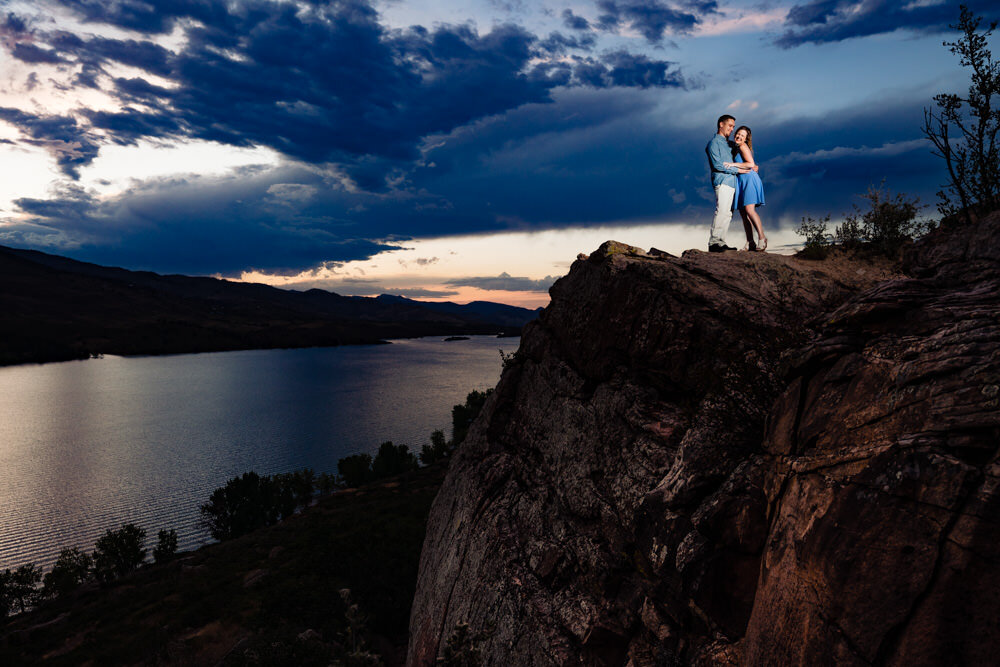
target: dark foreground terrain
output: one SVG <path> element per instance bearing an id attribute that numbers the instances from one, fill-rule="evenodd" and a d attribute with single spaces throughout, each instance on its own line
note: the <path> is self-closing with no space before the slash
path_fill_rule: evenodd
<path id="1" fill-rule="evenodd" d="M 350 599 L 368 619 L 359 633 L 369 651 L 380 656 L 386 665 L 401 664 L 405 656 L 407 626 L 427 513 L 445 471 L 439 464 L 359 489 L 340 492 L 280 524 L 231 541 L 209 545 L 165 565 L 150 566 L 106 589 L 93 585 L 65 599 L 57 599 L 32 612 L 12 618 L 0 631 L 0 666 L 37 664 L 105 667 L 109 665 L 251 665 L 324 666 L 352 651 L 347 610 L 339 590 L 350 588 Z"/>
<path id="2" fill-rule="evenodd" d="M 486 301 L 467 304 L 427 303 L 386 295 L 374 298 L 343 296 L 317 289 L 299 293 L 258 284 L 237 283 L 213 278 L 164 275 L 98 266 L 44 253 L 0 247 L 0 365 L 78 359 L 100 354 L 158 354 L 375 343 L 391 338 L 460 334 L 518 334 L 522 325 L 537 316 L 536 311 Z"/>

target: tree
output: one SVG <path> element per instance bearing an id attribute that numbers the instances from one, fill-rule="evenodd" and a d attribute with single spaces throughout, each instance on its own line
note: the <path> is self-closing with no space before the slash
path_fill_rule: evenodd
<path id="1" fill-rule="evenodd" d="M 37 586 L 42 581 L 42 573 L 41 568 L 32 563 L 20 566 L 14 571 L 7 569 L 0 573 L 0 618 L 5 618 L 17 605 L 22 613 L 38 602 L 40 592 Z"/>
<path id="2" fill-rule="evenodd" d="M 73 591 L 92 577 L 93 560 L 90 555 L 76 548 L 62 550 L 56 562 L 50 571 L 43 576 L 43 595 L 47 597 L 61 596 Z"/>
<path id="3" fill-rule="evenodd" d="M 431 445 L 423 445 L 419 457 L 421 463 L 427 465 L 449 457 L 452 447 L 446 440 L 443 431 L 436 430 L 430 435 Z"/>
<path id="4" fill-rule="evenodd" d="M 373 480 L 372 465 L 372 457 L 368 454 L 358 454 L 339 459 L 338 464 L 338 473 L 348 487 L 358 487 Z"/>
<path id="5" fill-rule="evenodd" d="M 157 545 L 153 551 L 153 555 L 155 563 L 166 563 L 173 559 L 177 551 L 178 545 L 178 536 L 176 530 L 172 529 L 168 530 L 162 528 L 158 533 L 158 538 Z"/>
<path id="6" fill-rule="evenodd" d="M 394 445 L 390 440 L 381 444 L 372 464 L 372 470 L 374 477 L 379 478 L 385 477 L 416 469 L 418 465 L 416 456 L 410 453 L 406 445 Z"/>
<path id="7" fill-rule="evenodd" d="M 281 498 L 282 510 L 282 518 L 289 516 L 299 507 L 306 507 L 311 503 L 317 484 L 316 476 L 312 469 L 306 468 L 294 472 L 275 475 L 274 480 L 278 487 L 278 493 Z"/>
<path id="8" fill-rule="evenodd" d="M 971 68 L 971 83 L 966 98 L 955 94 L 940 94 L 933 97 L 938 109 L 925 108 L 923 132 L 934 146 L 933 153 L 944 159 L 950 180 L 938 193 L 940 213 L 945 217 L 961 213 L 970 221 L 972 211 L 977 214 L 986 213 L 1000 208 L 1000 171 L 997 166 L 1000 153 L 997 137 L 1000 126 L 1000 109 L 994 109 L 993 97 L 1000 92 L 1000 64 L 993 61 L 987 40 L 998 24 L 992 21 L 988 29 L 980 31 L 981 18 L 973 15 L 965 5 L 961 5 L 958 25 L 949 26 L 961 33 L 956 42 L 942 42 L 952 53 L 959 56 L 961 66 Z"/>
<path id="9" fill-rule="evenodd" d="M 134 524 L 125 524 L 117 531 L 109 530 L 95 543 L 94 562 L 94 569 L 96 577 L 103 583 L 109 583 L 115 579 L 131 573 L 141 565 L 145 559 L 147 551 L 144 547 L 146 532 Z"/>
<path id="10" fill-rule="evenodd" d="M 321 495 L 330 495 L 338 488 L 339 484 L 336 475 L 324 472 L 319 475 L 317 484 L 318 490 Z"/>
<path id="11" fill-rule="evenodd" d="M 241 476 L 230 479 L 225 486 L 215 490 L 210 497 L 209 502 L 200 506 L 203 525 L 208 527 L 213 537 L 219 540 L 231 539 L 276 522 L 280 516 L 280 510 L 277 506 L 276 490 L 274 482 L 267 476 L 262 477 L 251 470 Z"/>
<path id="12" fill-rule="evenodd" d="M 463 442 L 471 425 L 482 409 L 493 388 L 482 392 L 474 390 L 467 395 L 465 403 L 454 406 L 452 412 L 452 447 L 456 447 Z"/>

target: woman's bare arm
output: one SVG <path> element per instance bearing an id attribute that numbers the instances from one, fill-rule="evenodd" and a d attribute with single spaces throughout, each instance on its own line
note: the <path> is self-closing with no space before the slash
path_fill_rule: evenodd
<path id="1" fill-rule="evenodd" d="M 753 156 L 753 154 L 749 147 L 744 143 L 739 145 L 739 150 L 743 160 L 743 164 L 747 165 L 748 169 L 754 169 L 756 166 Z"/>

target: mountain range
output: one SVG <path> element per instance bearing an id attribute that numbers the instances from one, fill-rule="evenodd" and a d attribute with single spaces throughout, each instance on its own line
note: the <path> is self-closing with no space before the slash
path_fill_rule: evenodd
<path id="1" fill-rule="evenodd" d="M 0 365 L 77 359 L 103 354 L 137 355 L 375 343 L 388 339 L 434 335 L 473 334 L 518 335 L 521 326 L 537 316 L 538 311 L 496 303 L 478 301 L 467 304 L 423 302 L 390 295 L 371 297 L 344 296 L 322 290 L 292 291 L 259 284 L 233 282 L 216 278 L 161 274 L 95 265 L 37 251 L 0 246 Z"/>

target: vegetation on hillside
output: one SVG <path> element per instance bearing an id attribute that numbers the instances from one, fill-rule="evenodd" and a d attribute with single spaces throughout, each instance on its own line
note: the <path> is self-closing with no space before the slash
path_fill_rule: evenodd
<path id="1" fill-rule="evenodd" d="M 938 211 L 946 218 L 971 220 L 976 216 L 1000 209 L 1000 142 L 1000 107 L 994 99 L 1000 94 L 1000 63 L 993 61 L 988 39 L 997 27 L 996 21 L 983 28 L 983 20 L 961 4 L 958 23 L 950 26 L 961 34 L 955 42 L 946 41 L 942 44 L 959 57 L 961 66 L 970 69 L 970 83 L 966 96 L 944 92 L 934 97 L 936 107 L 924 109 L 925 119 L 922 130 L 933 146 L 933 153 L 944 160 L 949 180 L 938 193 Z M 834 243 L 849 248 L 875 251 L 893 257 L 905 243 L 928 232 L 934 223 L 916 218 L 922 208 L 917 198 L 891 193 L 883 182 L 877 187 L 873 185 L 862 197 L 869 206 L 864 209 L 857 206 L 831 234 L 828 230 L 829 215 L 819 219 L 804 216 L 796 233 L 806 238 L 800 257 L 819 259 L 825 258 Z"/>
<path id="2" fill-rule="evenodd" d="M 172 659 L 171 631 L 153 632 L 150 627 L 173 628 L 174 635 L 184 625 L 240 623 L 253 640 L 221 662 L 231 665 L 381 664 L 380 654 L 393 655 L 404 641 L 427 513 L 445 468 L 440 464 L 461 443 L 492 390 L 471 392 L 452 412 L 452 440 L 446 441 L 442 431 L 435 431 L 420 458 L 427 467 L 418 471 L 417 458 L 406 446 L 383 442 L 374 458 L 367 454 L 341 458 L 338 475 L 303 470 L 270 476 L 247 472 L 215 490 L 200 511 L 213 537 L 227 544 L 273 540 L 274 533 L 259 537 L 269 525 L 280 531 L 304 507 L 320 502 L 294 525 L 310 530 L 282 532 L 268 552 L 265 567 L 271 569 L 276 548 L 294 550 L 296 555 L 273 565 L 283 573 L 257 585 L 259 571 L 218 545 L 178 557 L 176 530 L 160 530 L 152 554 L 156 567 L 147 567 L 146 531 L 132 523 L 104 533 L 91 554 L 76 548 L 64 549 L 48 574 L 32 563 L 0 573 L 0 620 L 20 611 L 10 628 L 36 621 L 36 626 L 7 649 L 0 650 L 0 664 L 13 664 L 66 638 L 56 630 L 70 628 L 90 638 L 87 643 L 66 652 L 68 665 L 84 658 L 111 664 Z M 121 619 L 112 610 L 123 589 L 108 597 L 99 589 L 115 589 L 127 578 L 130 590 Z M 208 559 L 218 581 L 185 575 Z M 234 592 L 233 585 L 242 581 L 260 593 Z M 185 580 L 176 594 L 159 590 Z M 348 488 L 390 479 L 380 487 Z M 214 559 L 201 555 L 205 551 L 230 555 Z M 466 641 L 454 650 L 475 651 Z M 322 498 L 339 489 L 347 489 L 331 499 Z"/>
<path id="3" fill-rule="evenodd" d="M 993 99 L 1000 93 L 1000 63 L 994 61 L 988 45 L 990 36 L 998 24 L 992 21 L 988 28 L 980 29 L 982 18 L 974 16 L 966 5 L 961 5 L 958 24 L 949 26 L 961 34 L 957 41 L 942 44 L 959 57 L 961 66 L 970 69 L 970 84 L 966 96 L 945 93 L 934 96 L 936 108 L 925 108 L 923 132 L 933 145 L 935 154 L 944 160 L 950 179 L 938 193 L 938 210 L 945 217 L 960 215 L 968 220 L 974 216 L 1000 209 L 1000 145 L 997 141 L 1000 130 L 1000 110 Z"/>

